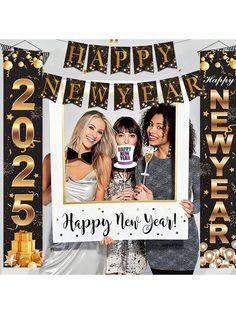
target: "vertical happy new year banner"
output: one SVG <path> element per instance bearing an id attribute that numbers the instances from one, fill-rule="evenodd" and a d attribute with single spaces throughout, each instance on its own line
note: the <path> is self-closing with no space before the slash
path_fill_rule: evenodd
<path id="1" fill-rule="evenodd" d="M 39 51 L 31 51 L 19 49 L 15 49 L 12 51 L 3 51 L 4 63 L 3 62 L 4 70 L 4 267 L 30 267 L 35 268 L 42 266 L 42 196 L 41 192 L 42 188 L 42 103 L 41 95 L 42 83 L 43 52 Z"/>
<path id="2" fill-rule="evenodd" d="M 201 203 L 201 242 L 200 246 L 201 256 L 200 263 L 203 268 L 234 268 L 236 261 L 236 183 L 235 179 L 236 171 L 236 142 L 235 138 L 236 130 L 236 103 L 235 99 L 236 83 L 235 79 L 236 61 L 236 52 L 232 51 L 220 51 L 215 50 L 201 52 L 201 61 L 200 66 L 203 76 L 203 80 L 205 87 L 205 96 L 201 98 Z"/>

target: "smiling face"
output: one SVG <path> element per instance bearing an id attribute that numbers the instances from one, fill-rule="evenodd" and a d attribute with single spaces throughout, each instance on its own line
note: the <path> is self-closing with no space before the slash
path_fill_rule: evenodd
<path id="1" fill-rule="evenodd" d="M 129 145 L 133 145 L 135 146 L 137 144 L 138 138 L 136 134 L 134 133 L 129 133 L 129 131 L 124 129 L 123 131 L 116 134 L 116 139 L 117 145 L 124 145 L 128 144 Z"/>
<path id="2" fill-rule="evenodd" d="M 168 137 L 169 125 L 168 120 L 165 129 L 163 123 L 164 119 L 162 114 L 155 114 L 152 118 L 147 129 L 147 134 L 150 146 L 161 146 L 169 143 Z"/>
<path id="3" fill-rule="evenodd" d="M 84 137 L 82 141 L 82 144 L 86 152 L 87 151 L 91 151 L 92 147 L 100 141 L 102 137 L 106 127 L 105 123 L 102 119 L 98 117 L 93 117 L 95 118 L 92 118 L 86 129 Z"/>

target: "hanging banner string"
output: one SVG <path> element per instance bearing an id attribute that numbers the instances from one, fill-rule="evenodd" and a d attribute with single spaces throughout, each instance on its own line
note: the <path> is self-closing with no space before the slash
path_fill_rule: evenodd
<path id="1" fill-rule="evenodd" d="M 224 50 L 229 51 L 235 51 L 236 45 L 231 46 L 227 45 L 223 42 L 219 40 L 216 41 L 209 45 L 199 50 L 198 53 L 199 53 L 206 50 L 207 49 L 218 43 L 219 43 L 225 46 L 226 47 L 220 48 L 210 49 L 213 51 L 217 51 L 215 50 L 220 51 Z"/>
<path id="2" fill-rule="evenodd" d="M 27 49 L 23 48 L 18 48 L 15 46 L 17 46 L 23 43 L 27 43 L 38 50 L 40 52 L 42 52 L 43 56 L 42 55 L 42 59 L 44 65 L 48 59 L 50 55 L 50 53 L 48 52 L 43 52 L 43 50 L 27 40 L 23 40 L 19 42 L 14 45 L 6 45 L 2 43 L 0 43 L 0 46 L 2 50 L 2 52 L 7 51 L 13 51 L 15 49 L 21 49 L 27 51 Z"/>
<path id="3" fill-rule="evenodd" d="M 87 83 L 85 84 L 90 84 L 91 82 L 102 83 L 110 84 L 112 86 L 116 84 L 130 84 L 137 85 L 141 83 L 149 83 L 147 82 L 152 81 L 151 79 L 146 81 L 140 80 L 141 81 L 137 80 L 133 81 L 129 80 L 90 80 L 81 78 L 81 79 L 62 76 L 59 77 L 63 80 L 72 79 L 70 80 L 76 79 L 81 81 L 85 81 Z M 189 74 L 184 74 L 180 76 L 177 77 L 182 78 L 182 76 L 188 75 L 192 73 L 198 72 L 198 70 L 196 70 L 196 71 L 188 73 Z M 158 81 L 157 79 L 156 81 Z"/>

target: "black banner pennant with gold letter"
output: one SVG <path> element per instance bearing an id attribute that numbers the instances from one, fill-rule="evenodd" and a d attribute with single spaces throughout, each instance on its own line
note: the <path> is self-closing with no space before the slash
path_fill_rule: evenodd
<path id="1" fill-rule="evenodd" d="M 114 84 L 114 110 L 122 109 L 126 109 L 133 110 L 133 84 Z"/>
<path id="2" fill-rule="evenodd" d="M 66 68 L 70 67 L 74 67 L 81 71 L 83 71 L 84 64 L 87 48 L 88 45 L 83 43 L 79 43 L 70 41 L 68 43 L 65 60 L 64 63 L 64 67 Z"/>
<path id="3" fill-rule="evenodd" d="M 95 71 L 99 71 L 103 73 L 107 73 L 107 69 L 108 57 L 109 47 L 107 46 L 89 45 L 89 50 L 87 66 L 87 72 Z"/>
<path id="4" fill-rule="evenodd" d="M 158 100 L 157 89 L 156 81 L 152 81 L 150 82 L 146 82 L 138 83 L 138 88 L 140 105 L 140 109 L 143 109 L 149 106 L 156 105 L 158 104 Z"/>
<path id="5" fill-rule="evenodd" d="M 164 43 L 156 44 L 154 46 L 156 57 L 157 66 L 159 71 L 160 71 L 166 68 L 176 68 L 177 70 L 176 55 L 175 57 L 174 43 L 172 42 L 168 42 Z"/>
<path id="6" fill-rule="evenodd" d="M 89 103 L 89 108 L 98 107 L 107 110 L 108 103 L 109 89 L 109 83 L 91 82 L 90 90 Z"/>
<path id="7" fill-rule="evenodd" d="M 184 102 L 180 85 L 179 78 L 180 77 L 173 77 L 175 78 L 171 78 L 163 80 L 160 81 L 162 89 L 163 95 L 164 100 L 166 104 L 170 104 L 174 102 L 184 103 L 182 102 Z"/>
<path id="8" fill-rule="evenodd" d="M 203 96 L 204 94 L 203 76 L 201 72 L 199 71 L 194 71 L 196 72 L 189 73 L 185 75 L 182 76 L 183 81 L 186 89 L 187 95 L 188 93 L 189 100 L 191 100 L 197 97 L 198 96 Z"/>
<path id="9" fill-rule="evenodd" d="M 111 74 L 117 73 L 119 72 L 123 72 L 127 74 L 130 74 L 130 47 L 111 47 Z"/>
<path id="10" fill-rule="evenodd" d="M 72 103 L 80 107 L 82 106 L 83 97 L 85 85 L 85 81 L 68 78 L 67 78 L 64 96 L 63 103 L 64 104 L 68 104 Z"/>
<path id="11" fill-rule="evenodd" d="M 14 51 L 3 51 L 4 63 L 3 61 L 4 74 L 4 173 L 4 267 L 21 267 L 36 268 L 42 266 L 42 99 L 40 96 L 42 84 L 42 67 L 43 53 L 40 51 L 32 51 L 14 48 Z"/>
<path id="12" fill-rule="evenodd" d="M 133 47 L 133 51 L 134 67 L 134 74 L 139 73 L 143 71 L 154 72 L 153 61 L 152 45 L 148 46 L 141 46 Z"/>
<path id="13" fill-rule="evenodd" d="M 44 98 L 47 98 L 55 102 L 57 101 L 58 94 L 61 82 L 62 77 L 55 75 L 47 73 L 44 73 L 43 78 L 43 85 L 42 92 L 41 96 Z"/>

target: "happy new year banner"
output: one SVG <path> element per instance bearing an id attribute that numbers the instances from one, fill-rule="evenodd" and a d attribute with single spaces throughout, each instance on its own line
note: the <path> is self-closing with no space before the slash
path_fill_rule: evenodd
<path id="1" fill-rule="evenodd" d="M 92 71 L 99 71 L 105 74 L 107 73 L 109 50 L 111 55 L 110 60 L 110 73 L 113 74 L 120 72 L 130 74 L 130 55 L 131 47 L 113 47 L 97 45 L 89 45 L 72 41 L 69 41 L 68 44 L 64 64 L 64 68 L 74 67 L 81 71 L 91 72 Z M 132 47 L 133 56 L 134 74 L 145 71 L 154 72 L 154 64 L 153 51 L 155 51 L 156 62 L 158 71 L 160 71 L 166 68 L 172 68 L 177 69 L 177 65 L 174 46 L 174 42 L 168 42 L 151 45 L 141 46 L 136 46 Z M 86 68 L 85 65 L 85 61 L 87 53 L 88 53 Z"/>
<path id="2" fill-rule="evenodd" d="M 93 82 L 95 81 L 88 82 L 71 78 L 67 78 L 64 94 L 63 104 L 68 104 L 72 103 L 80 107 L 82 106 L 86 82 L 90 85 L 88 108 L 99 107 L 107 111 L 111 89 L 111 85 L 114 85 L 114 110 L 125 109 L 134 110 L 134 86 L 137 85 L 140 106 L 140 110 L 153 105 L 158 104 L 158 94 L 157 83 L 156 81 L 125 84 L 123 83 L 112 83 Z M 160 85 L 162 90 L 163 98 L 166 104 L 170 104 L 174 102 L 178 102 L 183 103 L 183 97 L 179 77 L 175 77 L 173 78 L 168 78 L 160 81 Z M 195 97 L 204 95 L 204 88 L 202 80 L 202 75 L 200 71 L 196 71 L 182 76 L 182 78 L 189 100 L 193 100 Z M 43 79 L 42 96 L 44 98 L 48 98 L 56 103 L 59 91 L 62 79 L 62 77 L 52 74 L 44 73 Z"/>
<path id="3" fill-rule="evenodd" d="M 35 268 L 42 265 L 42 196 L 41 192 L 42 180 L 42 100 L 41 96 L 42 84 L 42 77 L 43 55 L 42 51 L 33 51 L 18 49 L 15 48 L 11 51 L 4 51 L 3 54 L 4 61 L 3 65 L 4 69 L 4 258 L 4 267 L 31 267 Z"/>
<path id="4" fill-rule="evenodd" d="M 236 260 L 235 249 L 236 251 L 236 227 L 235 223 L 236 219 L 236 185 L 235 181 L 236 161 L 236 141 L 235 137 L 236 131 L 236 103 L 235 99 L 236 85 L 235 74 L 236 66 L 236 51 L 213 50 L 201 52 L 201 60 L 200 67 L 202 71 L 205 88 L 205 93 L 201 100 L 201 181 L 201 243 L 200 245 L 201 255 L 200 263 L 202 268 L 228 268 L 233 267 Z"/>

